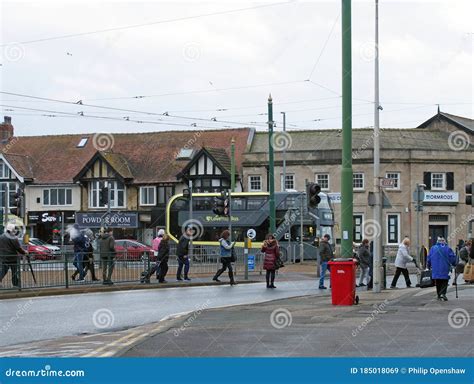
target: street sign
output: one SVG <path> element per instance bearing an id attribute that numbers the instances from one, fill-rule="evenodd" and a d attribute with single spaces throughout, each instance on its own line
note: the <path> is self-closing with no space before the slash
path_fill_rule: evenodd
<path id="1" fill-rule="evenodd" d="M 382 178 L 380 181 L 380 186 L 383 188 L 391 188 L 395 187 L 395 185 L 396 179 L 390 178 Z"/>
<path id="2" fill-rule="evenodd" d="M 248 270 L 250 271 L 254 271 L 255 269 L 255 255 L 248 255 Z"/>
<path id="3" fill-rule="evenodd" d="M 247 233 L 247 237 L 251 239 L 251 240 L 255 239 L 256 235 L 256 233 L 255 229 L 249 228 L 251 229 L 248 229 Z"/>

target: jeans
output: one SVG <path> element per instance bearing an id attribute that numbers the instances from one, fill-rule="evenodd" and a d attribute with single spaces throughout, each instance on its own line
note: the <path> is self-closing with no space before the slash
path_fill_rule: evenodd
<path id="1" fill-rule="evenodd" d="M 81 252 L 75 252 L 74 255 L 73 265 L 74 265 L 79 273 L 79 280 L 83 280 L 85 276 L 84 267 L 84 261 L 83 263 L 84 254 Z"/>
<path id="2" fill-rule="evenodd" d="M 113 254 L 105 256 L 101 256 L 101 264 L 103 279 L 104 282 L 109 281 L 111 281 L 111 279 L 115 264 L 115 259 Z"/>
<path id="3" fill-rule="evenodd" d="M 360 266 L 361 272 L 359 280 L 359 285 L 363 284 L 364 280 L 365 277 L 366 279 L 367 285 L 369 282 L 369 267 L 367 266 Z"/>
<path id="4" fill-rule="evenodd" d="M 181 275 L 184 265 L 184 278 L 187 279 L 190 266 L 189 259 L 186 255 L 185 257 L 180 258 L 179 256 L 178 259 L 178 265 L 177 274 L 176 276 L 178 280 L 181 279 Z"/>
<path id="5" fill-rule="evenodd" d="M 409 287 L 411 286 L 411 282 L 409 276 L 408 269 L 404 268 L 397 267 L 396 270 L 394 277 L 392 281 L 391 286 L 392 288 L 396 287 L 397 282 L 399 277 L 400 277 L 400 274 L 403 274 L 407 287 Z"/>
<path id="6" fill-rule="evenodd" d="M 2 262 L 1 266 L 0 275 L 0 282 L 2 281 L 5 276 L 8 272 L 9 269 L 11 269 L 12 275 L 12 285 L 16 287 L 19 287 L 19 263 L 17 262 L 10 263 L 6 262 Z"/>
<path id="7" fill-rule="evenodd" d="M 319 283 L 319 286 L 322 287 L 324 286 L 324 280 L 326 272 L 328 269 L 330 272 L 330 266 L 329 268 L 328 262 L 321 262 L 321 271 Z"/>

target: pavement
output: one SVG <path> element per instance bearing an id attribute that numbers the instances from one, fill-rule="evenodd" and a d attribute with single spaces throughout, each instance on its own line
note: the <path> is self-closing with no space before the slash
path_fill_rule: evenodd
<path id="1" fill-rule="evenodd" d="M 370 292 L 359 292 L 360 304 L 356 306 L 332 306 L 329 295 L 316 295 L 278 300 L 252 305 L 245 305 L 194 312 L 171 321 L 155 335 L 148 335 L 140 340 L 117 349 L 116 355 L 127 357 L 213 356 L 224 357 L 250 357 L 343 356 L 364 357 L 368 356 L 405 357 L 415 356 L 420 357 L 474 357 L 472 315 L 474 311 L 474 286 L 460 285 L 458 300 L 452 288 L 448 292 L 448 302 L 440 302 L 436 300 L 435 288 L 421 289 L 417 288 L 390 290 L 377 294 Z"/>

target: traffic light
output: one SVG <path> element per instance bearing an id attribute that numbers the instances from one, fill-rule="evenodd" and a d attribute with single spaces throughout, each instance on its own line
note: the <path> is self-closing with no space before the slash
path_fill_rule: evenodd
<path id="1" fill-rule="evenodd" d="M 220 197 L 214 197 L 214 202 L 213 213 L 219 216 L 228 216 L 229 214 L 229 202 L 228 193 L 224 191 L 221 195 Z"/>
<path id="2" fill-rule="evenodd" d="M 19 187 L 14 195 L 13 205 L 14 207 L 10 209 L 11 214 L 12 214 L 19 217 L 23 217 L 23 209 L 22 209 L 24 193 L 23 192 Z"/>
<path id="3" fill-rule="evenodd" d="M 321 196 L 320 198 L 319 194 L 321 191 L 319 184 L 315 183 L 309 183 L 307 186 L 307 204 L 309 208 L 317 208 L 317 207 L 321 200 Z"/>
<path id="4" fill-rule="evenodd" d="M 100 205 L 107 205 L 108 203 L 108 187 L 105 186 L 101 189 L 100 190 L 99 195 Z"/>
<path id="5" fill-rule="evenodd" d="M 465 187 L 466 196 L 465 201 L 466 205 L 474 207 L 474 200 L 473 196 L 474 192 L 474 183 L 470 183 L 472 184 L 467 184 Z"/>

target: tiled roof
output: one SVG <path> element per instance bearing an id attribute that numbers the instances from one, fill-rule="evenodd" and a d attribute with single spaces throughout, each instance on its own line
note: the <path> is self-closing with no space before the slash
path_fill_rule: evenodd
<path id="1" fill-rule="evenodd" d="M 433 122 L 444 120 L 469 133 L 474 133 L 474 120 L 469 118 L 459 116 L 450 114 L 449 113 L 441 112 L 438 109 L 438 113 L 418 126 L 417 128 L 430 128 Z"/>
<path id="2" fill-rule="evenodd" d="M 437 130 L 403 129 L 381 129 L 380 138 L 380 143 L 381 149 L 394 150 L 400 149 L 427 150 L 452 150 L 449 146 L 449 133 Z M 342 135 L 340 130 L 307 130 L 303 131 L 288 131 L 291 142 L 286 151 L 336 150 L 341 150 L 342 146 Z M 373 129 L 352 129 L 352 146 L 353 150 L 362 149 L 373 149 Z M 266 132 L 257 132 L 254 139 L 250 152 L 253 153 L 268 152 L 268 137 Z M 465 150 L 470 151 L 474 150 L 474 140 Z"/>
<path id="3" fill-rule="evenodd" d="M 231 171 L 231 160 L 226 150 L 222 148 L 215 148 L 205 147 L 205 149 L 226 171 L 230 173 Z"/>
<path id="4" fill-rule="evenodd" d="M 162 132 L 106 135 L 113 138 L 113 145 L 106 153 L 113 153 L 113 155 L 106 154 L 115 165 L 122 164 L 124 159 L 127 166 L 124 172 L 130 172 L 133 176 L 133 183 L 176 182 L 176 175 L 184 166 L 183 162 L 176 161 L 176 156 L 183 147 L 200 149 L 204 146 L 223 149 L 230 148 L 230 139 L 235 137 L 235 149 L 237 171 L 241 169 L 243 154 L 247 148 L 247 140 L 252 129 L 246 128 L 231 129 L 200 131 L 172 131 Z M 20 155 L 29 156 L 35 183 L 58 183 L 71 182 L 75 177 L 96 153 L 98 149 L 93 145 L 101 142 L 97 135 L 94 141 L 94 134 L 73 135 L 41 136 L 19 136 L 11 140 L 9 144 L 0 144 L 0 150 L 9 156 L 14 155 Z M 82 138 L 89 138 L 84 148 L 76 148 Z"/>
<path id="5" fill-rule="evenodd" d="M 9 154 L 7 153 L 3 155 L 7 161 L 19 175 L 26 179 L 33 179 L 34 175 L 33 174 L 33 164 L 32 160 L 29 156 L 14 154 Z"/>
<path id="6" fill-rule="evenodd" d="M 441 112 L 441 114 L 449 119 L 450 119 L 470 130 L 474 132 L 474 120 L 472 119 L 467 118 L 450 114 L 443 112 Z"/>

